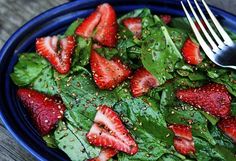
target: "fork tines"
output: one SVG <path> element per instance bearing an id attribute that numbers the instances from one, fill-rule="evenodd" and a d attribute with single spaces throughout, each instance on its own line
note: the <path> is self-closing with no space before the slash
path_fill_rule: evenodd
<path id="1" fill-rule="evenodd" d="M 207 28 L 204 27 L 203 24 L 198 15 L 194 9 L 192 4 L 191 4 L 189 0 L 187 0 L 189 6 L 196 21 L 199 25 L 201 30 L 205 37 L 208 42 L 208 43 L 205 42 L 202 36 L 198 30 L 194 22 L 185 6 L 185 5 L 182 0 L 181 2 L 182 6 L 189 22 L 192 28 L 197 39 L 205 52 L 210 59 L 211 59 L 212 55 L 212 53 L 216 53 L 220 50 L 224 48 L 226 46 L 233 46 L 234 44 L 234 42 L 232 40 L 220 24 L 206 3 L 205 0 L 202 0 L 202 2 L 213 23 L 220 34 L 221 37 L 219 37 L 210 24 L 207 19 L 199 5 L 197 0 L 194 0 L 194 2 L 199 13 L 201 17 L 205 24 L 206 24 Z M 207 29 L 210 31 L 209 33 L 207 30 Z M 210 48 L 208 45 L 209 42 Z"/>

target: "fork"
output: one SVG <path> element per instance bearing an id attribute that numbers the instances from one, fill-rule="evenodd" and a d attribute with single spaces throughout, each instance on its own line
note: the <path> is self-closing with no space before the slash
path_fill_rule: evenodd
<path id="1" fill-rule="evenodd" d="M 218 31 L 220 35 L 220 36 L 215 32 L 213 28 L 208 21 L 202 10 L 199 5 L 197 0 L 193 0 L 196 6 L 198 11 L 207 27 L 206 29 L 203 25 L 203 24 L 198 16 L 189 0 L 187 0 L 189 6 L 195 19 L 199 25 L 202 31 L 202 33 L 205 37 L 208 42 L 205 41 L 201 34 L 198 30 L 194 22 L 184 4 L 181 0 L 181 4 L 193 31 L 199 43 L 203 50 L 211 61 L 217 65 L 223 67 L 227 68 L 236 69 L 236 45 L 223 28 L 210 9 L 205 0 L 202 0 L 202 2 L 213 23 Z M 206 30 L 208 29 L 209 31 Z"/>

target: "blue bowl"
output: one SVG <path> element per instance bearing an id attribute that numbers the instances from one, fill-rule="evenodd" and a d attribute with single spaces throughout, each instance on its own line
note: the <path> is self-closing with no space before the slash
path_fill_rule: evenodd
<path id="1" fill-rule="evenodd" d="M 15 32 L 4 45 L 0 52 L 0 105 L 0 117 L 7 128 L 20 144 L 35 156 L 38 160 L 53 160 L 62 161 L 70 159 L 61 151 L 56 149 L 48 148 L 32 124 L 28 115 L 24 108 L 16 97 L 16 93 L 17 87 L 12 82 L 10 78 L 10 74 L 13 70 L 13 66 L 17 61 L 19 54 L 23 52 L 29 52 L 34 50 L 35 39 L 42 36 L 58 34 L 63 32 L 72 21 L 79 17 L 85 17 L 95 9 L 97 5 L 106 2 L 112 4 L 115 8 L 118 14 L 122 14 L 138 8 L 150 8 L 152 12 L 157 14 L 164 13 L 176 16 L 185 16 L 178 0 L 139 0 L 134 2 L 133 0 L 118 1 L 110 0 L 79 0 L 64 4 L 44 12 L 27 23 Z M 236 31 L 236 17 L 233 15 L 219 9 L 211 7 L 212 11 L 218 16 L 223 24 L 231 30 Z"/>

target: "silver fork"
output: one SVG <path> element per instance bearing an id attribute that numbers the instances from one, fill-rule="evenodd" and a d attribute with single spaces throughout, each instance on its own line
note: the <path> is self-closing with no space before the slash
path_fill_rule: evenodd
<path id="1" fill-rule="evenodd" d="M 201 0 L 205 8 L 216 28 L 219 31 L 220 35 L 219 37 L 216 32 L 213 29 L 200 7 L 197 1 L 198 0 L 194 0 L 196 7 L 207 27 L 207 29 L 204 27 L 199 17 L 193 8 L 193 7 L 189 0 L 187 0 L 189 6 L 193 14 L 195 19 L 199 25 L 201 29 L 203 34 L 208 42 L 205 42 L 205 41 L 195 25 L 192 18 L 191 17 L 184 4 L 182 0 L 181 2 L 182 6 L 189 22 L 198 41 L 200 45 L 210 60 L 219 66 L 229 68 L 236 69 L 236 45 L 229 36 L 220 24 L 206 3 L 205 0 Z"/>

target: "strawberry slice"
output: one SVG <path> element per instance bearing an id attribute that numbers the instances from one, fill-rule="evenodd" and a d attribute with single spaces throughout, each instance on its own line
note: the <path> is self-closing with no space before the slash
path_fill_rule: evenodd
<path id="1" fill-rule="evenodd" d="M 130 82 L 131 92 L 134 97 L 138 97 L 141 96 L 146 93 L 152 88 L 158 86 L 158 82 L 156 78 L 148 71 L 144 68 L 139 68 L 134 74 Z"/>
<path id="2" fill-rule="evenodd" d="M 160 15 L 160 17 L 165 24 L 169 24 L 170 23 L 172 18 L 171 17 L 170 15 Z"/>
<path id="3" fill-rule="evenodd" d="M 71 63 L 71 58 L 75 45 L 75 40 L 73 36 L 69 36 L 60 40 L 60 51 L 58 48 L 58 37 L 56 36 L 51 36 L 53 37 L 47 36 L 49 37 L 38 38 L 36 41 L 36 50 L 38 54 L 42 56 L 49 61 L 52 65 L 59 73 L 64 74 L 68 73 L 70 69 Z"/>
<path id="4" fill-rule="evenodd" d="M 188 38 L 184 44 L 182 50 L 182 54 L 184 58 L 187 63 L 193 65 L 197 65 L 201 63 L 203 59 L 200 53 L 200 48 L 198 44 L 194 42 L 189 38 Z"/>
<path id="5" fill-rule="evenodd" d="M 174 132 L 175 136 L 180 137 L 184 139 L 192 141 L 190 140 L 194 139 L 192 138 L 191 127 L 189 126 L 184 125 L 180 124 L 175 124 L 177 125 L 170 125 L 169 128 Z"/>
<path id="6" fill-rule="evenodd" d="M 97 27 L 97 31 L 94 37 L 94 39 L 100 43 L 101 44 L 105 46 L 111 47 L 115 47 L 117 42 L 117 33 L 118 27 L 116 19 L 116 15 L 115 11 L 112 6 L 107 3 L 105 3 L 103 4 L 98 6 L 97 9 L 98 12 L 102 14 L 101 19 Z"/>
<path id="7" fill-rule="evenodd" d="M 131 72 L 119 59 L 109 60 L 106 59 L 98 54 L 96 51 L 92 50 L 92 52 L 90 58 L 90 62 L 91 68 L 93 75 L 94 80 L 97 85 L 100 89 L 110 89 L 110 90 L 114 88 L 120 83 L 126 79 L 127 79 Z"/>
<path id="8" fill-rule="evenodd" d="M 76 30 L 76 34 L 86 38 L 91 37 L 102 45 L 110 47 L 115 47 L 117 42 L 117 33 L 118 27 L 116 19 L 116 15 L 115 11 L 112 6 L 107 3 L 106 3 L 99 5 L 95 11 L 89 16 L 78 26 Z"/>
<path id="9" fill-rule="evenodd" d="M 236 117 L 234 116 L 230 116 L 232 117 L 222 118 L 218 123 L 218 127 L 228 136 L 236 143 Z"/>
<path id="10" fill-rule="evenodd" d="M 102 46 L 98 44 L 94 43 L 92 46 L 92 50 L 93 48 L 94 50 L 102 48 Z"/>
<path id="11" fill-rule="evenodd" d="M 93 32 L 95 28 L 98 24 L 100 21 L 101 17 L 101 13 L 100 13 L 96 11 L 92 13 L 89 17 L 85 18 L 83 22 L 78 26 L 75 33 L 78 35 L 82 36 L 83 37 L 88 38 L 93 36 Z"/>
<path id="12" fill-rule="evenodd" d="M 174 139 L 174 146 L 176 150 L 177 151 L 182 154 L 185 155 L 191 154 L 196 152 L 195 151 L 194 142 L 192 141 L 187 140 L 183 138 L 177 137 L 175 138 Z"/>
<path id="13" fill-rule="evenodd" d="M 196 107 L 201 108 L 205 111 L 215 116 L 222 117 L 228 116 L 230 113 L 231 97 L 225 86 L 221 84 L 213 83 L 212 84 L 208 84 L 198 88 L 191 88 L 183 90 L 177 90 L 176 95 L 176 97 L 180 100 Z"/>
<path id="14" fill-rule="evenodd" d="M 102 148 L 100 153 L 99 156 L 88 160 L 89 161 L 107 161 L 118 153 L 119 152 L 115 149 L 109 148 Z"/>
<path id="15" fill-rule="evenodd" d="M 102 105 L 103 106 L 99 106 L 94 121 L 95 122 L 87 135 L 86 135 L 89 142 L 94 145 L 96 146 L 109 147 L 115 149 L 119 151 L 122 151 L 132 155 L 138 152 L 138 146 L 123 124 L 118 115 L 110 108 L 108 106 Z"/>
<path id="16" fill-rule="evenodd" d="M 123 20 L 123 22 L 124 26 L 130 30 L 134 35 L 135 37 L 140 38 L 141 38 L 142 32 L 142 19 L 138 17 L 134 18 L 127 18 Z"/>
<path id="17" fill-rule="evenodd" d="M 17 94 L 20 99 L 29 112 L 37 128 L 41 135 L 45 135 L 49 133 L 55 126 L 59 119 L 63 117 L 64 112 L 66 108 L 65 106 L 60 99 L 40 93 L 34 90 L 21 88 L 17 92 Z"/>
<path id="18" fill-rule="evenodd" d="M 174 146 L 176 150 L 177 151 L 182 154 L 185 155 L 192 154 L 190 153 L 195 153 L 195 149 L 192 135 L 191 128 L 192 127 L 180 124 L 173 124 L 175 125 L 170 125 L 169 128 L 173 131 L 175 135 L 174 140 Z"/>

